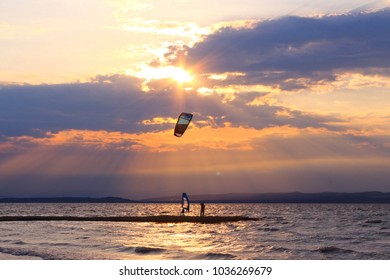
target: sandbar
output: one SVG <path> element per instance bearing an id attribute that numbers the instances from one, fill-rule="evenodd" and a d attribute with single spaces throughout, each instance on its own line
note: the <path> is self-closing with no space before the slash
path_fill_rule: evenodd
<path id="1" fill-rule="evenodd" d="M 248 221 L 259 220 L 256 218 L 241 216 L 206 216 L 202 217 L 198 216 L 184 216 L 162 215 L 155 216 L 91 216 L 87 217 L 79 216 L 0 216 L 0 222 L 13 221 L 92 221 L 96 221 L 101 222 L 105 221 L 110 222 L 143 222 L 166 223 L 200 223 L 207 224 L 220 223 L 231 222 L 244 221 Z"/>

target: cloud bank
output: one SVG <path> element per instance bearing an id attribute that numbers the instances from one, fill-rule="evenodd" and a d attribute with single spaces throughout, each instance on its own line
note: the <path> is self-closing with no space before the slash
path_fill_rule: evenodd
<path id="1" fill-rule="evenodd" d="M 246 74 L 246 78 L 239 81 L 253 85 L 257 83 L 278 85 L 287 90 L 305 87 L 298 79 L 305 78 L 313 82 L 335 79 L 338 72 L 368 72 L 373 71 L 389 75 L 390 57 L 390 40 L 388 35 L 390 31 L 390 8 L 379 12 L 326 16 L 314 18 L 296 17 L 291 16 L 272 20 L 263 21 L 251 28 L 242 29 L 224 28 L 209 36 L 189 49 L 187 56 L 187 62 L 192 66 L 201 68 L 203 72 L 217 73 L 232 72 L 241 72 Z"/>
<path id="2" fill-rule="evenodd" d="M 226 103 L 221 96 L 214 95 L 206 96 L 200 95 L 195 92 L 185 93 L 185 96 L 179 97 L 174 89 L 167 91 L 152 91 L 147 93 L 140 91 L 140 81 L 136 78 L 116 75 L 111 77 L 98 77 L 96 81 L 90 83 L 76 84 L 25 86 L 5 86 L 0 89 L 0 133 L 4 136 L 43 136 L 49 132 L 54 133 L 64 130 L 103 130 L 111 132 L 137 133 L 155 131 L 162 131 L 172 128 L 179 112 L 188 110 L 196 114 L 195 125 L 200 126 L 210 125 L 214 127 L 224 127 L 227 123 L 232 126 L 238 126 L 262 129 L 267 127 L 288 125 L 301 128 L 310 127 L 322 127 L 338 129 L 334 126 L 327 125 L 328 122 L 338 122 L 337 118 L 331 117 L 311 115 L 277 106 L 261 105 L 254 106 L 250 104 L 259 94 L 253 93 L 242 94 L 230 102 Z M 280 114 L 281 110 L 286 110 L 287 117 Z M 179 103 L 182 98 L 186 100 L 184 104 Z M 155 121 L 167 119 L 172 121 Z"/>

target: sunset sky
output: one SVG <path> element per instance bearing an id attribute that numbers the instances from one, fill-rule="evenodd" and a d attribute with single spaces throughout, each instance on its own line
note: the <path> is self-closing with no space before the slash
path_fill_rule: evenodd
<path id="1" fill-rule="evenodd" d="M 169 195 L 250 192 L 325 192 L 390 191 L 390 1 L 332 0 L 222 0 L 209 1 L 199 0 L 34 0 L 2 0 L 0 4 L 0 197 L 115 196 L 138 199 Z M 173 137 L 173 128 L 180 112 L 190 112 L 195 116 L 182 138 Z"/>

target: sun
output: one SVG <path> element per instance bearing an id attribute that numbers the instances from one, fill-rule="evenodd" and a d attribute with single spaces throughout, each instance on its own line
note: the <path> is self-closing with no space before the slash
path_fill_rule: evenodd
<path id="1" fill-rule="evenodd" d="M 193 78 L 189 72 L 181 68 L 175 67 L 173 67 L 173 69 L 167 71 L 170 72 L 172 79 L 176 81 L 181 84 L 190 82 L 194 79 Z"/>
<path id="2" fill-rule="evenodd" d="M 147 80 L 160 79 L 171 79 L 175 81 L 180 84 L 188 83 L 192 81 L 194 79 L 193 78 L 190 73 L 182 68 L 173 66 L 167 66 L 159 67 L 157 68 L 148 66 L 144 66 L 140 71 L 136 73 L 136 76 Z"/>

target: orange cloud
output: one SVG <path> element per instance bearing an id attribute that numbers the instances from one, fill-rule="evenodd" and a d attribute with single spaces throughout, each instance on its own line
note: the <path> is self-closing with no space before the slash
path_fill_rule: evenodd
<path id="1" fill-rule="evenodd" d="M 260 130 L 244 127 L 234 127 L 226 123 L 225 127 L 215 128 L 208 126 L 198 127 L 194 122 L 181 138 L 174 137 L 172 130 L 144 133 L 129 133 L 82 130 L 66 130 L 55 133 L 47 134 L 45 138 L 21 137 L 14 137 L 0 147 L 8 149 L 13 145 L 23 145 L 24 150 L 8 158 L 0 158 L 0 176 L 24 174 L 58 175 L 119 176 L 113 184 L 122 184 L 127 187 L 132 183 L 120 176 L 139 176 L 146 179 L 161 176 L 167 182 L 158 181 L 168 186 L 172 180 L 178 176 L 193 176 L 206 184 L 204 176 L 213 180 L 211 185 L 217 184 L 221 178 L 229 178 L 238 184 L 242 184 L 242 180 L 251 178 L 248 174 L 261 179 L 263 175 L 278 179 L 280 171 L 289 174 L 318 172 L 324 169 L 358 168 L 364 166 L 380 169 L 388 167 L 389 159 L 375 151 L 363 141 L 352 143 L 348 133 L 330 131 L 324 128 L 309 128 L 301 129 L 288 126 L 276 126 Z M 279 178 L 288 181 L 293 179 Z"/>
<path id="2" fill-rule="evenodd" d="M 261 130 L 257 130 L 253 128 L 241 127 L 233 127 L 230 123 L 225 123 L 225 127 L 216 128 L 208 126 L 199 127 L 194 124 L 187 131 L 183 137 L 177 138 L 173 136 L 172 130 L 168 130 L 156 132 L 138 133 L 131 133 L 84 130 L 65 130 L 54 133 L 47 133 L 45 138 L 35 138 L 30 136 L 10 137 L 8 142 L 3 144 L 4 149 L 13 145 L 10 143 L 29 145 L 34 144 L 42 146 L 67 146 L 90 147 L 105 150 L 141 151 L 148 152 L 170 152 L 188 149 L 193 151 L 202 149 L 221 150 L 237 150 L 246 151 L 254 149 L 253 143 L 262 138 L 269 136 L 276 136 L 286 138 L 295 137 L 303 132 L 313 134 L 320 133 L 324 133 L 325 129 L 300 129 L 287 126 L 265 128 Z M 174 121 L 170 119 L 156 118 L 150 120 L 144 120 L 145 124 L 157 124 Z"/>
<path id="3" fill-rule="evenodd" d="M 176 123 L 177 120 L 173 118 L 153 117 L 155 118 L 144 120 L 141 123 L 144 125 L 155 125 L 168 124 L 172 124 Z"/>

